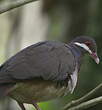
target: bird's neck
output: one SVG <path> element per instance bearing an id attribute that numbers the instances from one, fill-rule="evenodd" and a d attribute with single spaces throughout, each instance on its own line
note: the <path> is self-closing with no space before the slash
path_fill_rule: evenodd
<path id="1" fill-rule="evenodd" d="M 79 64 L 80 66 L 80 61 L 81 61 L 83 56 L 85 53 L 83 50 L 74 44 L 69 44 L 69 46 L 72 52 L 75 57 L 76 60 Z"/>

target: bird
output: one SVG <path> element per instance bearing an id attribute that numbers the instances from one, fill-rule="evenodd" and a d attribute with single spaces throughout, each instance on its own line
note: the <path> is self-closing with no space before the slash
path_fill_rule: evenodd
<path id="1" fill-rule="evenodd" d="M 95 41 L 92 37 L 86 36 L 76 36 L 71 42 L 67 43 L 56 41 L 45 41 L 39 42 L 28 47 L 27 47 L 16 54 L 3 63 L 0 67 L 0 96 L 1 100 L 4 97 L 9 97 L 17 101 L 18 105 L 20 106 L 21 110 L 26 110 L 25 106 L 24 108 L 24 103 L 31 104 L 35 107 L 36 110 L 40 110 L 40 107 L 36 104 L 38 103 L 54 99 L 60 97 L 66 96 L 68 94 L 73 92 L 77 84 L 78 76 L 82 62 L 83 56 L 86 54 L 90 56 L 98 65 L 99 63 L 99 58 L 97 54 L 97 46 Z"/>

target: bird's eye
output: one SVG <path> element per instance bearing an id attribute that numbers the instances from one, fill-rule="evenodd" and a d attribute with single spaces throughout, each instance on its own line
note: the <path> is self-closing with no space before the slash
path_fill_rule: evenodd
<path id="1" fill-rule="evenodd" d="M 90 46 L 92 44 L 88 41 L 87 41 L 84 43 L 88 46 Z"/>

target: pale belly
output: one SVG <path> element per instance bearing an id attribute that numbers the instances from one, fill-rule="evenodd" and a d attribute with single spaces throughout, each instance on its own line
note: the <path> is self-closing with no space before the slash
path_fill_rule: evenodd
<path id="1" fill-rule="evenodd" d="M 47 81 L 28 81 L 20 83 L 19 83 L 15 85 L 9 94 L 9 96 L 20 102 L 24 103 L 28 103 L 30 104 L 34 102 L 40 102 L 49 100 L 62 96 L 66 93 L 66 88 L 65 86 L 59 87 L 57 87 L 55 82 Z"/>

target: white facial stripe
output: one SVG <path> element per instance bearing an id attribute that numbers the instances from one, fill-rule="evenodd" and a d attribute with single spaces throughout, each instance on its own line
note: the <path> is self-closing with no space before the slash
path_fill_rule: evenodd
<path id="1" fill-rule="evenodd" d="M 82 43 L 75 42 L 74 45 L 75 43 L 78 47 L 79 46 L 83 48 L 91 54 L 92 54 L 92 52 L 86 44 Z"/>

